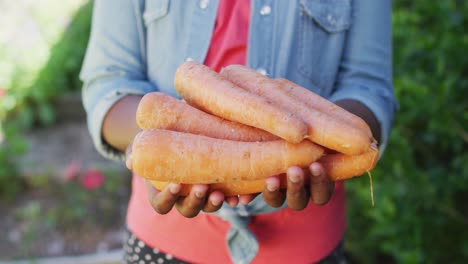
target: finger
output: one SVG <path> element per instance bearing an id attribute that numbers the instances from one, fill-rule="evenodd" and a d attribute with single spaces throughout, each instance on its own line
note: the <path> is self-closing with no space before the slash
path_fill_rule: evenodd
<path id="1" fill-rule="evenodd" d="M 310 179 L 311 181 L 310 186 L 311 198 L 315 205 L 323 205 L 327 203 L 330 199 L 332 195 L 334 187 L 334 182 L 330 181 L 327 176 L 321 164 L 316 162 L 309 166 L 309 169 L 312 175 Z"/>
<path id="2" fill-rule="evenodd" d="M 284 203 L 286 196 L 285 192 L 281 191 L 280 186 L 280 181 L 278 177 L 274 176 L 266 178 L 265 181 L 265 187 L 263 193 L 263 198 L 265 202 L 269 205 L 273 207 L 279 207 Z"/>
<path id="3" fill-rule="evenodd" d="M 229 196 L 225 198 L 225 201 L 232 207 L 236 207 L 238 205 L 239 201 L 239 197 L 237 196 Z"/>
<path id="4" fill-rule="evenodd" d="M 132 161 L 131 157 L 132 151 L 132 146 L 131 144 L 127 147 L 125 155 L 125 161 L 126 167 L 130 170 L 132 170 Z"/>
<path id="5" fill-rule="evenodd" d="M 205 204 L 208 189 L 208 185 L 193 185 L 189 194 L 187 197 L 181 197 L 175 206 L 180 213 L 184 216 L 190 218 L 195 217 L 203 208 Z"/>
<path id="6" fill-rule="evenodd" d="M 258 195 L 258 193 L 254 194 L 249 194 L 243 195 L 239 195 L 239 202 L 244 205 L 247 205 L 248 204 L 255 199 Z"/>
<path id="7" fill-rule="evenodd" d="M 160 192 L 153 187 L 149 181 L 147 181 L 148 190 L 150 202 L 155 211 L 160 214 L 166 214 L 172 209 L 174 205 L 177 201 L 179 197 L 179 193 L 182 186 L 179 184 L 172 183 L 167 186 Z"/>
<path id="8" fill-rule="evenodd" d="M 132 165 L 131 156 L 129 155 L 130 156 L 126 156 L 126 160 L 125 162 L 127 169 L 132 170 Z"/>
<path id="9" fill-rule="evenodd" d="M 149 200 L 153 199 L 156 195 L 160 193 L 160 191 L 155 188 L 149 180 L 145 179 L 144 180 L 145 184 L 147 188 L 148 196 Z"/>
<path id="10" fill-rule="evenodd" d="M 215 192 L 210 193 L 207 200 L 208 201 L 205 205 L 203 209 L 203 211 L 208 212 L 214 212 L 220 209 L 224 200 L 224 195 L 222 192 L 218 191 L 213 191 Z"/>
<path id="11" fill-rule="evenodd" d="M 294 210 L 300 210 L 304 209 L 307 205 L 309 200 L 309 195 L 308 191 L 305 187 L 305 178 L 304 173 L 302 169 L 298 167 L 290 167 L 287 172 L 287 186 L 286 197 L 289 207 Z"/>

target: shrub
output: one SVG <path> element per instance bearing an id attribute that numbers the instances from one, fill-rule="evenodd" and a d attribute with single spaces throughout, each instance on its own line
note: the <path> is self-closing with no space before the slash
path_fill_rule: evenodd
<path id="1" fill-rule="evenodd" d="M 21 120 L 23 128 L 28 128 L 32 125 L 36 124 L 43 125 L 50 125 L 54 123 L 55 119 L 55 110 L 52 103 L 59 97 L 72 91 L 79 91 L 82 85 L 79 79 L 79 74 L 86 49 L 90 30 L 91 22 L 92 2 L 90 1 L 79 9 L 71 20 L 70 24 L 64 32 L 61 38 L 51 49 L 50 57 L 47 63 L 39 72 L 36 79 L 31 86 L 25 87 L 22 89 L 11 89 L 14 96 L 18 102 L 16 108 L 10 114 Z"/>
<path id="2" fill-rule="evenodd" d="M 78 77 L 84 55 L 90 30 L 92 2 L 90 1 L 78 10 L 60 39 L 52 48 L 50 57 L 46 65 L 41 69 L 32 85 L 26 85 L 25 78 L 27 79 L 30 73 L 25 72 L 19 67 L 12 76 L 12 88 L 2 92 L 2 99 L 0 103 L 0 138 L 4 137 L 0 142 L 0 198 L 14 199 L 17 193 L 25 189 L 25 182 L 18 174 L 16 159 L 24 153 L 28 147 L 22 132 L 36 125 L 52 125 L 55 120 L 55 110 L 53 106 L 54 100 L 63 95 L 72 91 L 79 91 L 82 86 Z"/>
<path id="3" fill-rule="evenodd" d="M 377 263 L 380 257 L 384 256 L 400 263 L 460 263 L 468 258 L 468 207 L 466 203 L 468 199 L 468 126 L 468 76 L 468 59 L 464 53 L 468 48 L 467 21 L 468 1 L 405 1 L 394 1 L 393 27 L 394 37 L 394 79 L 395 91 L 400 103 L 400 110 L 397 114 L 389 145 L 383 158 L 373 173 L 376 198 L 376 208 L 370 208 L 368 200 L 369 190 L 366 180 L 350 181 L 347 187 L 349 200 L 348 213 L 349 224 L 347 249 L 362 262 Z"/>

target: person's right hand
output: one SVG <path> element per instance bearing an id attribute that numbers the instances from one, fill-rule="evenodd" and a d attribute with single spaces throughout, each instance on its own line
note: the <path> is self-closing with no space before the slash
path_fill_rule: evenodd
<path id="1" fill-rule="evenodd" d="M 182 184 L 172 183 L 168 184 L 163 190 L 159 191 L 153 186 L 150 180 L 145 179 L 147 187 L 149 201 L 156 212 L 160 214 L 166 214 L 171 211 L 174 206 L 177 209 L 181 215 L 189 218 L 194 217 L 199 214 L 200 211 L 209 212 L 214 212 L 220 209 L 225 200 L 232 206 L 236 206 L 238 202 L 238 197 L 225 197 L 223 193 L 219 191 L 208 193 L 209 185 L 193 185 L 188 196 L 179 195 L 182 188 Z M 129 145 L 126 152 L 126 165 L 129 170 L 132 170 L 131 155 L 131 145 Z"/>
<path id="2" fill-rule="evenodd" d="M 273 207 L 280 207 L 286 199 L 289 208 L 296 210 L 304 210 L 307 206 L 310 199 L 315 205 L 325 205 L 332 197 L 334 186 L 334 182 L 329 180 L 322 165 L 318 162 L 314 162 L 309 167 L 307 171 L 305 171 L 299 167 L 294 166 L 288 169 L 286 174 L 287 178 L 287 186 L 286 190 L 280 189 L 280 181 L 278 177 L 274 176 L 270 177 L 265 180 L 265 188 L 263 192 L 263 198 L 266 203 Z"/>

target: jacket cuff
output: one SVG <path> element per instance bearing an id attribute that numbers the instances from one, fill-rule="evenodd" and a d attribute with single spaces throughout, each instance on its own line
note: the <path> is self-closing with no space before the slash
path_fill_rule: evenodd
<path id="1" fill-rule="evenodd" d="M 379 146 L 379 153 L 381 157 L 384 152 L 389 141 L 389 136 L 395 113 L 398 107 L 397 103 L 393 95 L 389 94 L 378 94 L 376 91 L 365 86 L 350 86 L 337 90 L 329 99 L 330 101 L 335 102 L 346 99 L 352 99 L 360 102 L 366 106 L 373 113 L 380 124 L 381 132 Z"/>
<path id="2" fill-rule="evenodd" d="M 83 90 L 83 101 L 87 116 L 87 125 L 94 145 L 97 151 L 106 158 L 116 161 L 123 161 L 125 158 L 125 153 L 109 145 L 102 137 L 102 125 L 105 117 L 112 106 L 119 100 L 128 95 L 142 95 L 157 90 L 150 82 L 126 80 L 113 80 L 111 81 L 104 81 L 94 82 L 88 86 L 85 86 Z M 92 90 L 94 94 L 90 94 Z"/>

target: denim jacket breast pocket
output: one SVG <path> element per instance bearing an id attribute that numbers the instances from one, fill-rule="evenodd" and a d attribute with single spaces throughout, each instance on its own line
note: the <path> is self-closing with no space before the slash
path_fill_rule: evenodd
<path id="1" fill-rule="evenodd" d="M 145 9 L 143 15 L 143 19 L 147 27 L 153 22 L 164 16 L 168 13 L 169 4 L 169 0 L 146 0 L 145 3 Z"/>
<path id="2" fill-rule="evenodd" d="M 317 89 L 323 92 L 330 91 L 333 87 L 343 51 L 347 31 L 351 25 L 351 0 L 300 0 L 300 13 L 301 11 L 299 30 L 299 71 L 315 85 Z"/>
<path id="3" fill-rule="evenodd" d="M 169 8 L 170 0 L 145 0 L 145 7 L 143 13 L 143 20 L 146 32 L 146 48 L 148 68 L 148 74 L 155 73 L 155 69 L 162 65 L 165 61 L 169 59 L 167 47 L 170 36 L 166 36 L 168 32 L 167 24 L 170 22 L 166 18 L 169 12 Z"/>

